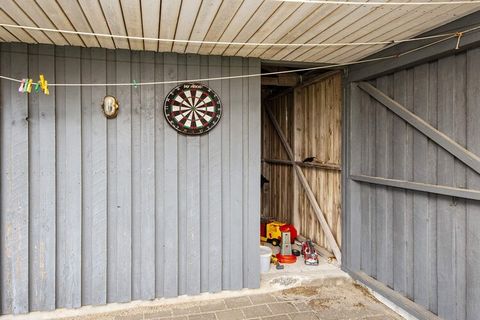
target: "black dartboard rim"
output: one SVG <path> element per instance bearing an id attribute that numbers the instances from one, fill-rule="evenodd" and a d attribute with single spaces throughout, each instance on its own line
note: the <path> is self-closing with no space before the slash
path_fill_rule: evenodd
<path id="1" fill-rule="evenodd" d="M 199 135 L 207 133 L 217 125 L 222 115 L 222 105 L 219 97 L 214 90 L 203 84 L 197 83 L 185 83 L 175 87 L 169 92 L 164 101 L 164 112 L 165 118 L 169 125 L 178 132 L 187 135 Z"/>

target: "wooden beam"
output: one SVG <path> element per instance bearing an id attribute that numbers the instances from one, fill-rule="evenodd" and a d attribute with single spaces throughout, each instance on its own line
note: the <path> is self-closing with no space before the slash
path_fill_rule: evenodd
<path id="1" fill-rule="evenodd" d="M 404 120 L 426 136 L 457 158 L 473 170 L 480 174 L 480 159 L 479 157 L 463 147 L 446 135 L 438 130 L 394 100 L 370 84 L 365 82 L 361 82 L 357 85 L 375 99 Z"/>
<path id="2" fill-rule="evenodd" d="M 428 184 L 401 180 L 378 177 L 362 175 L 351 175 L 350 178 L 355 181 L 398 188 L 416 191 L 418 191 L 436 194 L 461 198 L 475 200 L 480 200 L 480 191 L 458 188 Z"/>
<path id="3" fill-rule="evenodd" d="M 288 73 L 290 74 L 280 74 L 276 76 L 262 76 L 261 79 L 261 84 L 263 85 L 278 86 L 282 86 L 293 87 L 297 85 L 299 81 L 299 77 L 297 74 L 293 73 Z"/>
<path id="4" fill-rule="evenodd" d="M 341 252 L 337 242 L 320 207 L 310 186 L 304 174 L 300 167 L 296 164 L 293 164 L 294 168 L 301 184 L 304 189 L 306 194 L 319 221 L 323 230 L 328 243 L 330 246 L 338 262 L 341 263 Z M 290 160 L 294 163 L 294 155 L 292 150 L 286 138 L 274 116 L 270 109 L 267 106 L 265 109 L 268 116 L 275 130 L 278 135 L 285 150 Z"/>
<path id="5" fill-rule="evenodd" d="M 363 284 L 369 288 L 376 293 L 382 296 L 393 303 L 397 306 L 404 310 L 414 317 L 418 319 L 431 320 L 442 320 L 440 318 L 428 310 L 397 292 L 387 286 L 379 281 L 369 276 L 365 273 L 361 271 L 354 271 L 349 269 L 343 265 L 342 269 L 346 272 L 355 280 Z"/>
<path id="6" fill-rule="evenodd" d="M 297 161 L 293 161 L 281 159 L 262 159 L 262 161 L 267 163 L 274 164 L 293 165 L 295 164 L 301 167 L 306 167 L 322 169 L 329 170 L 337 171 L 341 171 L 341 167 L 339 165 L 324 163 L 309 162 Z"/>

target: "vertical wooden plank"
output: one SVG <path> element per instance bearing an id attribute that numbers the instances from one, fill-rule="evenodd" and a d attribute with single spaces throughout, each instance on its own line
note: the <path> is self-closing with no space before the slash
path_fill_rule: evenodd
<path id="1" fill-rule="evenodd" d="M 376 237 L 377 271 L 377 279 L 392 287 L 393 285 L 393 260 L 390 240 L 392 228 L 392 212 L 391 208 L 392 204 L 391 194 L 387 187 L 376 186 L 376 223 L 377 233 Z M 388 177 L 389 167 L 390 148 L 391 142 L 388 133 L 390 129 L 388 125 L 388 115 L 385 107 L 375 103 L 377 108 L 376 113 L 376 137 L 375 141 L 376 155 L 376 176 L 383 177 Z M 377 85 L 378 89 L 384 92 L 388 92 L 388 77 L 383 77 L 377 80 Z"/>
<path id="2" fill-rule="evenodd" d="M 369 274 L 371 274 L 370 268 L 364 264 L 364 260 L 370 261 L 370 251 L 371 245 L 370 241 L 365 241 L 366 234 L 362 233 L 364 223 L 363 206 L 364 201 L 368 201 L 368 197 L 363 197 L 365 187 L 349 179 L 348 182 L 347 191 L 349 196 L 348 207 L 343 209 L 348 217 L 348 223 L 345 230 L 347 233 L 348 242 L 345 244 L 348 254 L 346 261 L 352 270 L 358 270 L 362 269 Z M 349 173 L 354 174 L 361 173 L 363 160 L 365 156 L 368 145 L 364 142 L 362 138 L 367 136 L 367 121 L 357 121 L 368 114 L 367 105 L 362 97 L 367 95 L 362 93 L 355 83 L 350 84 L 349 123 L 349 130 L 347 139 L 350 140 L 348 143 L 350 147 L 349 154 Z"/>
<path id="3" fill-rule="evenodd" d="M 56 287 L 57 307 L 79 307 L 81 303 L 81 255 L 82 197 L 81 130 L 81 92 L 80 87 L 58 87 L 56 91 L 56 116 L 57 138 L 56 142 L 57 148 L 57 198 L 57 246 Z M 81 81 L 80 74 L 80 48 L 74 47 L 57 48 L 56 69 L 56 80 L 61 83 L 77 83 Z"/>
<path id="4" fill-rule="evenodd" d="M 413 301 L 414 289 L 414 265 L 413 261 L 414 257 L 413 214 L 413 191 L 406 191 L 406 198 L 405 234 L 406 244 L 406 296 Z M 406 132 L 408 142 L 406 146 L 406 164 L 405 168 L 406 180 L 411 181 L 413 180 L 413 135 L 415 129 L 407 125 Z M 407 72 L 406 91 L 406 108 L 412 112 L 413 112 L 414 98 L 414 90 L 415 84 L 413 74 L 413 69 L 409 69 Z"/>
<path id="5" fill-rule="evenodd" d="M 165 134 L 163 110 L 164 85 L 155 85 L 153 89 L 154 109 L 154 144 L 155 198 L 155 292 L 155 297 L 163 297 L 165 294 L 166 249 L 166 235 L 170 236 L 177 233 L 165 230 L 167 212 L 165 210 L 166 197 L 164 191 L 166 183 L 164 177 L 166 171 L 165 156 Z M 153 55 L 153 62 L 155 63 L 153 76 L 155 81 L 164 81 L 164 57 L 162 53 Z M 172 252 L 168 251 L 168 255 L 177 255 Z M 167 195 L 170 197 L 173 195 Z"/>
<path id="6" fill-rule="evenodd" d="M 106 286 L 107 278 L 107 125 L 105 117 L 99 108 L 106 93 L 106 87 L 82 87 L 82 151 L 83 173 L 82 187 L 83 203 L 83 212 L 82 263 L 82 305 L 106 304 Z M 82 49 L 82 82 L 89 83 L 106 83 L 106 51 L 102 49 Z"/>
<path id="7" fill-rule="evenodd" d="M 428 194 L 422 193 L 414 193 L 413 198 L 413 232 L 415 241 L 414 250 L 414 275 L 415 279 L 414 286 L 414 298 L 415 302 L 427 308 L 429 307 L 429 266 L 428 262 L 429 256 L 429 241 L 430 233 L 428 221 L 429 219 Z M 429 64 L 424 64 L 414 69 L 414 113 L 423 119 L 428 121 L 429 94 Z M 428 161 L 428 139 L 420 132 L 414 130 L 413 137 L 413 153 L 414 157 L 413 166 L 413 176 L 415 182 L 428 183 L 428 173 L 427 169 Z"/>
<path id="8" fill-rule="evenodd" d="M 480 264 L 480 239 L 479 235 L 480 229 L 480 205 L 475 201 L 468 201 L 467 206 L 466 229 L 466 275 L 467 279 L 466 288 L 466 319 L 471 320 L 476 319 L 480 313 L 480 282 L 480 274 L 478 267 Z M 475 49 L 467 52 L 467 63 L 466 67 L 467 81 L 467 146 L 468 150 L 476 154 L 480 154 L 480 127 L 478 124 L 480 117 L 480 86 L 480 74 L 475 71 L 480 61 L 480 49 Z M 480 190 L 480 178 L 478 174 L 471 170 L 467 170 L 467 187 L 473 189 Z"/>
<path id="9" fill-rule="evenodd" d="M 178 275 L 179 289 L 178 294 L 182 295 L 187 293 L 187 263 L 189 251 L 187 244 L 187 199 L 188 197 L 187 192 L 179 192 L 182 190 L 187 191 L 187 185 L 187 137 L 184 135 L 178 135 L 178 151 L 177 155 L 178 171 L 178 226 L 178 233 L 179 248 L 178 252 L 179 268 Z M 177 55 L 177 79 L 187 79 L 186 60 L 186 55 Z"/>
<path id="10" fill-rule="evenodd" d="M 161 114 L 157 115 L 157 120 L 163 124 L 164 144 L 164 149 L 163 154 L 165 170 L 163 178 L 165 182 L 162 192 L 164 196 L 164 220 L 165 224 L 163 227 L 164 233 L 165 253 L 164 258 L 165 262 L 164 271 L 164 295 L 167 297 L 173 297 L 179 295 L 179 277 L 180 273 L 179 264 L 180 257 L 179 244 L 180 240 L 179 233 L 180 214 L 179 209 L 179 200 L 183 195 L 178 193 L 180 184 L 179 177 L 179 158 L 178 158 L 180 143 L 178 143 L 179 137 L 175 130 L 165 123 L 163 112 L 163 102 Z M 163 56 L 164 69 L 163 78 L 165 81 L 177 79 L 178 75 L 177 59 L 177 55 L 172 53 L 165 53 Z M 172 84 L 165 84 L 162 96 L 166 96 L 171 89 L 176 85 Z"/>
<path id="11" fill-rule="evenodd" d="M 393 230 L 394 244 L 393 268 L 394 278 L 393 289 L 405 295 L 407 290 L 406 277 L 406 248 L 407 244 L 406 235 L 406 190 L 396 190 L 392 190 L 393 194 L 394 208 L 393 222 L 394 226 Z M 393 179 L 406 180 L 407 142 L 407 125 L 400 117 L 394 117 L 394 138 L 393 142 L 394 148 Z M 406 94 L 406 87 L 407 75 L 405 69 L 394 74 L 394 99 L 405 106 L 407 99 Z"/>
<path id="12" fill-rule="evenodd" d="M 240 105 L 242 114 L 242 148 L 243 152 L 242 157 L 242 170 L 243 174 L 242 197 L 242 239 L 244 239 L 242 256 L 243 270 L 243 287 L 245 287 L 248 280 L 248 247 L 246 242 L 248 238 L 248 227 L 249 203 L 249 194 L 248 190 L 249 184 L 248 182 L 249 178 L 248 171 L 249 173 L 249 163 L 248 159 L 249 151 L 249 133 L 248 128 L 249 112 L 248 103 L 249 97 L 248 82 L 248 78 L 243 78 L 241 86 L 242 98 L 243 103 Z M 242 59 L 242 74 L 248 74 L 248 59 Z M 281 114 L 285 111 L 282 104 L 278 110 L 281 118 L 281 122 L 284 122 L 285 116 Z M 283 173 L 282 171 L 280 179 L 282 186 L 286 184 L 283 178 Z"/>
<path id="13" fill-rule="evenodd" d="M 222 113 L 223 111 L 222 120 L 218 123 L 216 128 L 209 133 L 208 148 L 208 166 L 209 178 L 208 182 L 209 212 L 209 222 L 208 227 L 209 233 L 208 238 L 209 242 L 208 247 L 208 268 L 209 292 L 216 292 L 221 291 L 222 287 L 222 252 L 222 238 L 223 234 L 222 225 L 222 197 L 218 196 L 222 194 L 222 173 L 223 169 L 222 156 L 223 152 L 222 147 L 222 134 L 225 117 L 225 106 L 224 93 L 221 80 L 216 81 L 210 81 L 209 85 L 220 97 L 223 106 Z M 222 76 L 222 58 L 218 56 L 209 56 L 208 61 L 208 77 L 213 78 Z"/>
<path id="14" fill-rule="evenodd" d="M 132 220 L 133 226 L 133 286 L 133 299 L 152 299 L 155 295 L 155 274 L 155 169 L 155 124 L 154 120 L 155 105 L 154 86 L 142 86 L 132 91 L 132 143 L 132 160 L 137 160 L 132 164 L 134 188 L 133 216 Z M 154 81 L 155 66 L 153 53 L 142 52 L 132 57 L 132 78 L 142 82 L 150 82 Z"/>
<path id="15" fill-rule="evenodd" d="M 230 161 L 230 132 L 231 116 L 230 83 L 231 80 L 221 80 L 221 85 L 223 109 L 221 133 L 222 153 L 222 238 L 222 289 L 230 289 L 232 284 L 231 277 L 231 271 L 230 269 L 232 264 L 231 259 L 232 239 L 230 236 L 231 216 L 232 218 L 231 206 L 231 195 L 230 191 L 231 185 L 231 179 L 230 170 L 231 166 Z M 222 65 L 221 67 L 222 77 L 231 76 L 230 63 L 230 58 L 226 57 L 222 57 L 221 60 Z"/>
<path id="16" fill-rule="evenodd" d="M 438 315 L 443 318 L 452 319 L 456 318 L 456 308 L 454 303 L 456 283 L 455 274 L 455 248 L 453 228 L 454 224 L 454 216 L 452 213 L 452 207 L 453 203 L 451 197 L 439 196 L 437 204 L 437 227 L 439 238 L 437 246 L 438 308 Z M 452 137 L 454 132 L 453 116 L 454 100 L 454 95 L 452 83 L 454 82 L 455 70 L 454 57 L 448 57 L 439 60 L 438 65 L 438 129 L 445 134 Z M 452 186 L 454 182 L 454 160 L 453 156 L 442 149 L 438 149 L 438 169 L 437 174 L 438 184 L 443 185 Z"/>
<path id="17" fill-rule="evenodd" d="M 209 253 L 210 238 L 211 234 L 209 227 L 210 223 L 210 192 L 209 188 L 210 172 L 209 157 L 210 137 L 213 132 L 212 130 L 209 134 L 200 136 L 200 173 L 199 171 L 200 179 L 200 261 L 200 281 L 201 283 L 200 288 L 201 292 L 205 292 L 209 291 L 209 261 L 211 257 Z M 209 60 L 207 56 L 200 56 L 200 78 L 209 78 Z M 212 177 L 215 176 L 215 171 L 211 171 Z"/>
<path id="18" fill-rule="evenodd" d="M 243 265 L 242 256 L 238 253 L 243 252 L 243 225 L 242 212 L 243 194 L 242 190 L 243 180 L 242 164 L 243 152 L 242 135 L 243 137 L 243 119 L 242 108 L 243 100 L 241 86 L 242 88 L 242 79 L 232 79 L 230 82 L 230 135 L 230 199 L 230 224 L 227 233 L 231 240 L 229 251 L 230 259 L 230 268 L 229 272 L 231 281 L 229 289 L 241 289 L 243 286 Z M 242 74 L 242 59 L 238 57 L 230 58 L 230 75 L 233 76 Z"/>
<path id="19" fill-rule="evenodd" d="M 118 116 L 115 120 L 109 121 L 108 134 L 108 161 L 110 166 L 108 188 L 109 188 L 108 241 L 109 256 L 108 261 L 108 302 L 123 302 L 131 300 L 131 221 L 132 217 L 131 162 L 131 88 L 124 86 L 115 88 L 107 88 L 107 92 L 116 96 L 121 105 Z M 130 52 L 121 50 L 108 55 L 106 59 L 114 61 L 107 63 L 107 80 L 112 82 L 127 83 L 131 82 Z"/>
<path id="20" fill-rule="evenodd" d="M 429 308 L 432 312 L 437 313 L 437 296 L 437 254 L 437 196 L 432 194 L 428 198 L 428 213 L 429 217 L 428 222 L 428 227 L 430 231 L 428 240 L 429 246 L 428 258 L 429 278 L 428 292 L 429 296 Z M 438 96 L 437 91 L 437 62 L 429 63 L 429 79 L 428 81 L 429 85 L 428 90 L 429 94 L 428 115 L 428 122 L 435 127 L 437 127 L 437 100 Z M 428 141 L 427 170 L 427 182 L 431 184 L 437 184 L 437 145 L 432 141 Z"/>
<path id="21" fill-rule="evenodd" d="M 260 174 L 260 136 L 261 118 L 260 114 L 261 108 L 261 101 L 260 90 L 261 88 L 260 77 L 256 77 L 248 79 L 248 146 L 249 150 L 248 159 L 249 163 L 248 180 L 248 200 L 247 217 L 248 221 L 247 226 L 247 236 L 246 241 L 248 260 L 247 269 L 243 271 L 248 275 L 247 281 L 244 285 L 249 288 L 258 288 L 260 284 L 260 277 L 259 244 L 260 240 L 258 231 L 260 220 L 260 187 L 258 182 Z M 260 59 L 248 59 L 248 74 L 256 74 L 260 72 Z"/>
<path id="22" fill-rule="evenodd" d="M 141 115 L 143 107 L 141 103 L 141 95 L 142 87 L 136 89 L 132 88 L 131 93 L 131 148 L 132 152 L 131 156 L 132 184 L 132 217 L 131 222 L 132 226 L 131 231 L 132 235 L 132 300 L 140 300 L 142 295 L 142 265 L 147 262 L 142 261 L 142 242 L 143 214 L 142 194 L 143 190 L 142 185 L 143 181 L 142 172 L 142 160 L 143 162 L 142 151 L 143 148 L 141 135 L 142 123 Z M 140 51 L 131 52 L 131 75 L 132 79 L 140 79 Z M 137 40 L 136 45 L 141 44 Z"/>
<path id="23" fill-rule="evenodd" d="M 368 128 L 367 132 L 369 144 L 365 146 L 367 148 L 368 156 L 368 160 L 367 173 L 371 175 L 376 175 L 376 145 L 375 145 L 378 122 L 376 114 L 378 106 L 376 105 L 374 101 L 368 98 L 368 116 L 367 120 L 370 119 L 368 122 Z M 376 222 L 377 218 L 376 197 L 376 186 L 369 186 L 367 187 L 369 191 L 368 196 L 369 208 L 371 249 L 370 251 L 371 255 L 371 273 L 372 277 L 377 277 L 377 250 L 378 250 L 376 242 L 377 234 Z M 353 238 L 352 241 L 356 241 Z"/>
<path id="24" fill-rule="evenodd" d="M 29 232 L 28 228 L 29 220 L 29 204 L 28 143 L 28 96 L 17 93 L 18 83 L 2 80 L 1 84 L 2 92 L 0 96 L 1 102 L 1 134 L 2 138 L 1 143 L 1 191 L 0 242 L 0 254 L 2 262 L 0 266 L 0 313 L 25 313 L 29 311 L 28 276 L 29 259 L 27 254 L 28 250 Z M 17 78 L 23 78 L 28 72 L 27 46 L 22 44 L 14 44 L 2 47 L 2 53 L 1 66 L 2 74 Z M 10 54 L 9 49 L 15 52 Z"/>
<path id="25" fill-rule="evenodd" d="M 370 184 L 358 185 L 352 181 L 352 188 L 360 193 L 360 198 L 356 200 L 357 204 L 351 207 L 352 222 L 351 229 L 351 258 L 351 264 L 360 263 L 359 268 L 369 275 L 373 275 L 373 271 L 377 268 L 373 265 L 372 256 L 372 247 L 376 240 L 372 235 L 372 213 L 375 209 L 375 205 L 371 200 L 371 193 L 375 191 Z M 375 128 L 375 117 L 370 118 L 372 105 L 371 98 L 356 86 L 352 90 L 352 110 L 351 127 L 352 125 L 351 142 L 351 148 L 360 145 L 361 149 L 359 153 L 354 155 L 351 151 L 351 172 L 360 172 L 370 176 L 372 164 L 375 162 L 375 157 L 372 157 L 369 151 L 374 145 L 374 136 L 370 135 L 369 131 L 371 127 Z M 359 209 L 355 206 L 361 206 L 358 214 L 360 218 L 353 216 L 355 211 Z M 358 246 L 360 242 L 360 251 L 355 251 Z M 352 198 L 359 196 L 352 194 Z M 358 223 L 360 219 L 360 229 Z M 359 259 L 356 255 L 360 255 Z"/>
<path id="26" fill-rule="evenodd" d="M 30 155 L 29 160 L 30 174 L 30 247 L 30 311 L 47 310 L 55 310 L 55 253 L 56 245 L 55 236 L 56 214 L 55 205 L 56 201 L 55 194 L 55 162 L 54 158 L 55 152 L 55 106 L 54 99 L 55 95 L 52 89 L 49 96 L 41 94 L 29 95 L 29 145 Z M 54 82 L 54 46 L 34 46 L 29 57 L 29 74 L 36 74 L 43 73 L 47 80 Z"/>
<path id="27" fill-rule="evenodd" d="M 455 249 L 455 283 L 456 281 L 455 293 L 456 319 L 463 320 L 466 318 L 466 259 L 466 203 L 465 199 L 456 199 L 452 212 L 454 216 L 454 224 L 453 228 Z M 466 147 L 467 138 L 466 133 L 467 120 L 466 119 L 466 82 L 467 78 L 466 71 L 466 54 L 457 54 L 454 60 L 455 65 L 454 84 L 454 104 L 453 108 L 454 122 L 454 126 L 453 139 L 462 146 Z M 466 166 L 459 160 L 455 158 L 454 169 L 454 187 L 466 188 Z"/>
<path id="28" fill-rule="evenodd" d="M 186 201 L 186 238 L 183 240 L 186 242 L 187 254 L 186 260 L 187 264 L 186 268 L 187 294 L 200 294 L 200 226 L 201 222 L 200 217 L 201 212 L 200 183 L 200 137 L 196 136 L 186 136 L 186 147 L 187 151 L 186 156 L 186 192 L 187 196 Z M 186 57 L 188 78 L 198 79 L 200 75 L 200 57 L 197 55 L 187 55 Z"/>

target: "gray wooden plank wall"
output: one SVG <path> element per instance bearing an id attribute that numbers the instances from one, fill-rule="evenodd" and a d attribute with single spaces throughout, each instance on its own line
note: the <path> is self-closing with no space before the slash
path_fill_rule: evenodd
<path id="1" fill-rule="evenodd" d="M 347 267 L 354 271 L 362 271 L 434 313 L 445 319 L 471 320 L 478 319 L 480 309 L 480 202 L 464 199 L 350 181 L 349 185 L 347 223 L 344 229 L 348 232 L 346 254 Z M 480 190 L 480 176 L 461 162 L 376 101 L 352 83 L 351 87 L 350 120 L 350 174 L 359 174 L 470 189 Z M 480 79 L 478 69 L 480 62 L 480 49 L 472 49 L 465 52 L 398 71 L 371 81 L 373 85 L 473 153 L 480 156 Z"/>
<path id="2" fill-rule="evenodd" d="M 176 84 L 134 87 L 50 87 L 50 95 L 17 93 L 18 84 L 2 80 L 0 95 L 0 189 L 1 203 L 0 226 L 0 315 L 139 300 L 259 286 L 258 234 L 260 185 L 260 78 L 233 79 L 208 82 L 224 102 L 223 117 L 217 127 L 207 135 L 198 137 L 178 135 L 164 120 L 163 99 Z M 260 71 L 260 60 L 225 57 L 153 53 L 14 44 L 2 44 L 0 74 L 17 78 L 31 77 L 37 79 L 42 72 L 49 82 L 92 83 L 175 80 L 255 73 Z M 120 111 L 116 120 L 106 120 L 99 106 L 106 94 L 115 95 L 119 101 Z"/>

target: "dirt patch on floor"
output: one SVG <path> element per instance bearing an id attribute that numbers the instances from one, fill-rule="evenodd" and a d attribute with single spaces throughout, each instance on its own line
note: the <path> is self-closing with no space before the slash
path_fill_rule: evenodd
<path id="1" fill-rule="evenodd" d="M 311 286 L 313 287 L 307 286 L 299 286 L 301 287 L 296 287 L 284 290 L 282 292 L 283 295 L 301 296 L 306 297 L 314 296 L 318 294 L 318 289 L 321 287 Z"/>

